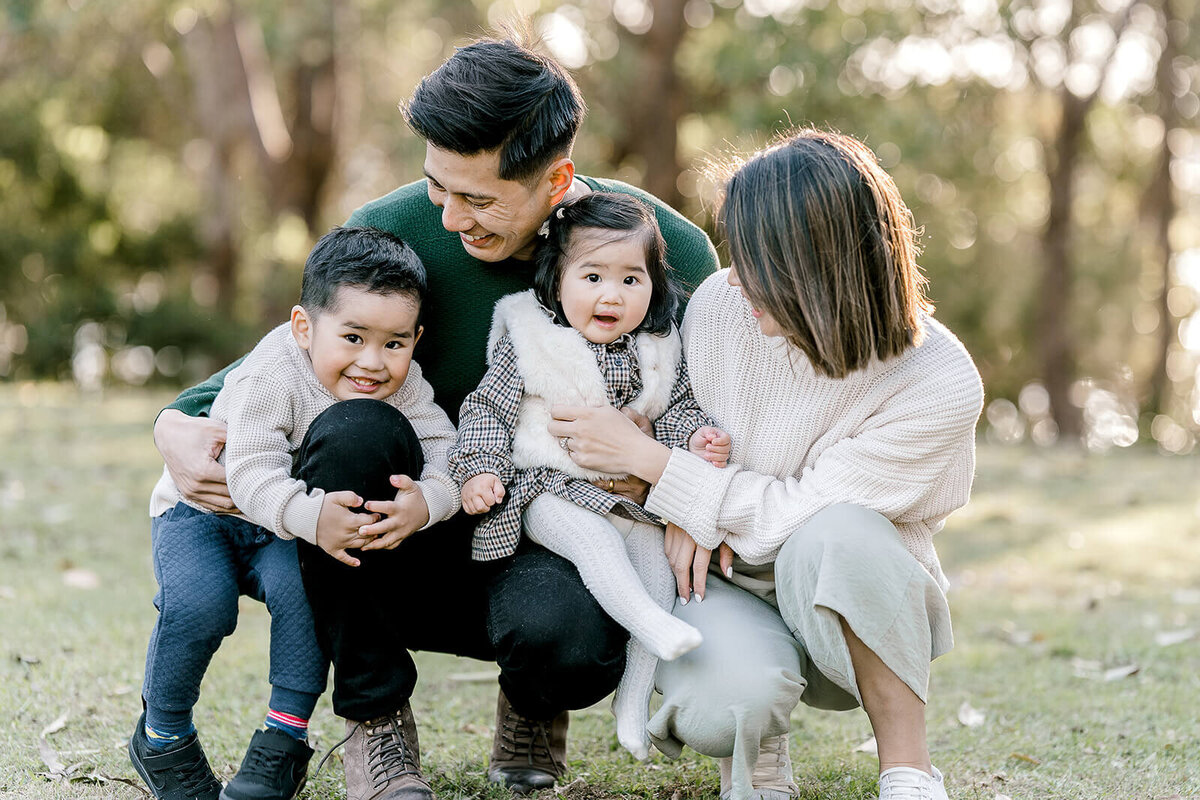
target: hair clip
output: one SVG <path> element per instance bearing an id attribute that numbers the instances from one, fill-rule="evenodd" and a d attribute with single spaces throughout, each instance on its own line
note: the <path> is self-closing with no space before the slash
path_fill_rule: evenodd
<path id="1" fill-rule="evenodd" d="M 549 238 L 549 221 L 547 220 L 542 223 L 536 234 L 543 238 Z"/>
<path id="2" fill-rule="evenodd" d="M 563 207 L 559 207 L 556 211 L 555 217 L 560 220 L 564 220 L 564 213 L 565 209 Z"/>

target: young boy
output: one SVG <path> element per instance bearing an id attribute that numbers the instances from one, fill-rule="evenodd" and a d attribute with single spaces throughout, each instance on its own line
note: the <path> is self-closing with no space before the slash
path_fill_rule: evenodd
<path id="1" fill-rule="evenodd" d="M 240 514 L 218 514 L 187 504 L 165 470 L 151 499 L 153 564 L 159 590 L 154 602 L 160 613 L 149 643 L 143 691 L 144 710 L 129 744 L 130 760 L 157 799 L 292 800 L 303 786 L 312 749 L 305 743 L 307 723 L 326 682 L 328 642 L 318 642 L 297 559 L 297 539 L 311 543 L 352 569 L 360 564 L 354 550 L 391 549 L 412 532 L 452 516 L 459 504 L 458 486 L 448 475 L 447 454 L 456 432 L 411 355 L 423 331 L 417 320 L 426 290 L 425 270 L 413 249 L 389 233 L 369 228 L 335 228 L 318 242 L 306 262 L 300 302 L 287 322 L 272 330 L 228 376 L 212 407 L 212 416 L 228 424 L 223 458 L 231 494 Z M 255 731 L 239 771 L 223 790 L 208 764 L 191 721 L 201 681 L 219 644 L 236 626 L 238 598 L 242 593 L 266 603 L 271 615 L 270 702 L 263 730 Z M 363 498 L 346 487 L 321 487 L 304 482 L 304 463 L 319 444 L 306 435 L 317 417 L 338 413 L 344 402 L 378 401 L 384 419 L 415 433 L 424 463 L 416 482 L 406 475 L 390 476 L 395 499 Z"/>

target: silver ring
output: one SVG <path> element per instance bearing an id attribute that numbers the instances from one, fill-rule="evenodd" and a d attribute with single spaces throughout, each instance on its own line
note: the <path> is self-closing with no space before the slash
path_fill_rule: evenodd
<path id="1" fill-rule="evenodd" d="M 570 452 L 569 444 L 571 439 L 568 437 L 560 437 L 559 442 L 561 448 L 568 453 Z"/>

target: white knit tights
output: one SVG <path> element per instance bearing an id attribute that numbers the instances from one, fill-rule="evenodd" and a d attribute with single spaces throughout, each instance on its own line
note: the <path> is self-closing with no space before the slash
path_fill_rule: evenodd
<path id="1" fill-rule="evenodd" d="M 657 657 L 670 661 L 698 647 L 703 638 L 697 629 L 669 614 L 675 600 L 675 580 L 663 550 L 663 533 L 659 527 L 611 515 L 603 517 L 547 492 L 534 499 L 523 514 L 526 536 L 571 561 L 578 569 L 585 584 L 606 612 L 633 635 L 627 649 L 626 667 L 613 701 L 619 742 L 637 758 L 644 759 L 648 754 L 649 741 L 645 729 Z"/>

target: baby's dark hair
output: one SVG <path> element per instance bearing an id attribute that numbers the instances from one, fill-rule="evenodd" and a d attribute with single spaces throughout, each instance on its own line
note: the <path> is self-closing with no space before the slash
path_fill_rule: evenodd
<path id="1" fill-rule="evenodd" d="M 302 282 L 300 303 L 309 313 L 320 314 L 337 310 L 338 288 L 352 286 L 377 294 L 399 293 L 407 295 L 421 307 L 428 291 L 425 268 L 414 250 L 399 238 L 379 229 L 363 227 L 334 227 L 317 242 L 306 261 Z"/>
<path id="2" fill-rule="evenodd" d="M 653 211 L 647 204 L 632 196 L 613 192 L 595 192 L 562 204 L 552 213 L 548 221 L 547 235 L 541 240 L 534 257 L 536 265 L 534 288 L 539 303 L 555 312 L 555 320 L 559 325 L 570 326 L 558 298 L 563 266 L 571 253 L 573 234 L 581 229 L 626 232 L 640 237 L 645 250 L 646 265 L 652 289 L 651 297 L 645 318 L 634 331 L 663 335 L 669 332 L 680 303 L 679 290 L 671 279 L 666 257 L 666 246 Z"/>

